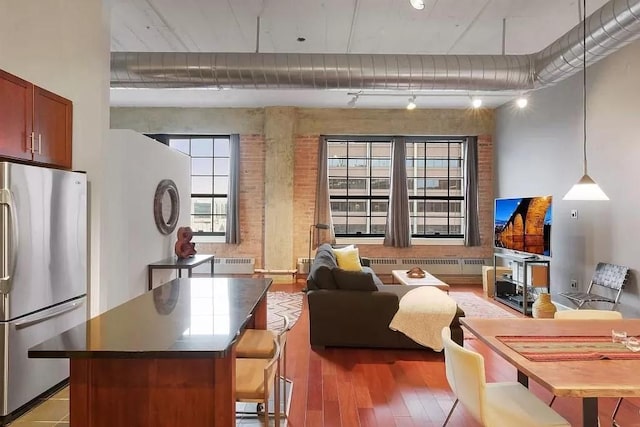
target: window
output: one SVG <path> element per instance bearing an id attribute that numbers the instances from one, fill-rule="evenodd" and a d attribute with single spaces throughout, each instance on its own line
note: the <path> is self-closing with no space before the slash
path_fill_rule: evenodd
<path id="1" fill-rule="evenodd" d="M 407 181 L 409 196 L 409 206 L 412 237 L 463 237 L 464 209 L 463 138 L 453 138 L 412 137 L 407 139 L 406 155 Z"/>
<path id="2" fill-rule="evenodd" d="M 390 139 L 378 140 L 355 138 L 331 138 L 327 140 L 329 189 L 331 204 L 331 208 L 336 236 L 384 236 L 390 185 L 391 153 Z"/>
<path id="3" fill-rule="evenodd" d="M 230 136 L 198 135 L 147 135 L 191 157 L 191 227 L 196 235 L 225 235 L 227 222 L 226 212 L 227 208 L 230 162 Z"/>
<path id="4" fill-rule="evenodd" d="M 327 137 L 329 192 L 336 237 L 384 237 L 389 203 L 392 141 L 390 137 Z M 460 238 L 464 236 L 464 209 L 463 138 L 421 137 L 407 137 L 406 156 L 407 182 L 412 237 L 450 237 Z"/>

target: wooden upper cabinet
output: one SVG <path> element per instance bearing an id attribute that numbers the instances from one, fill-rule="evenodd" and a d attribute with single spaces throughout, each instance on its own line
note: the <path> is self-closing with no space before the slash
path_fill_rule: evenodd
<path id="1" fill-rule="evenodd" d="M 66 168 L 71 169 L 72 127 L 72 102 L 39 87 L 34 87 L 34 94 L 34 155 L 33 160 Z"/>
<path id="2" fill-rule="evenodd" d="M 33 117 L 33 84 L 0 70 L 0 155 L 12 158 L 26 160 L 32 160 L 31 141 Z"/>
<path id="3" fill-rule="evenodd" d="M 71 101 L 39 87 L 10 74 L 0 70 L 0 157 L 30 161 L 63 168 L 70 169 L 72 164 L 72 105 Z"/>

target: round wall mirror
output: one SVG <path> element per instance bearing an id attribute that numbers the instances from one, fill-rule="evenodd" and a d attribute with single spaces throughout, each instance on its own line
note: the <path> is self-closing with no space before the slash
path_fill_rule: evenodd
<path id="1" fill-rule="evenodd" d="M 179 215 L 180 203 L 178 190 L 174 180 L 166 179 L 160 182 L 156 189 L 154 200 L 154 217 L 158 230 L 163 234 L 167 235 L 173 232 L 177 224 Z"/>

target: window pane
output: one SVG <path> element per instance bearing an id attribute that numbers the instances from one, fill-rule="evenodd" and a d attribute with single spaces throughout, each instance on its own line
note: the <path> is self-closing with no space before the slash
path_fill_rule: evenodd
<path id="1" fill-rule="evenodd" d="M 347 187 L 347 181 L 346 179 L 336 178 L 330 178 L 329 181 L 329 188 L 332 189 L 346 189 Z"/>
<path id="2" fill-rule="evenodd" d="M 208 139 L 192 139 L 191 146 L 191 153 L 192 157 L 213 157 L 213 139 L 206 138 Z"/>
<path id="3" fill-rule="evenodd" d="M 371 229 L 371 233 L 374 234 L 384 234 L 386 229 L 386 225 L 384 224 L 372 224 Z"/>
<path id="4" fill-rule="evenodd" d="M 191 158 L 191 175 L 213 175 L 213 167 L 212 162 L 210 158 Z"/>
<path id="5" fill-rule="evenodd" d="M 211 215 L 192 215 L 192 219 L 191 226 L 194 232 L 203 232 L 208 233 L 212 232 L 212 219 Z"/>
<path id="6" fill-rule="evenodd" d="M 193 176 L 192 179 L 192 185 L 191 192 L 197 194 L 211 194 L 213 189 L 213 177 L 205 177 Z"/>
<path id="7" fill-rule="evenodd" d="M 207 215 L 212 213 L 212 199 L 208 198 L 192 198 L 192 207 L 191 212 L 196 215 Z"/>
<path id="8" fill-rule="evenodd" d="M 227 198 L 225 197 L 217 197 L 213 199 L 213 213 L 217 215 L 221 215 L 226 213 L 227 207 Z"/>
<path id="9" fill-rule="evenodd" d="M 188 155 L 189 155 L 189 140 L 187 139 L 170 139 L 169 142 L 169 146 Z"/>
<path id="10" fill-rule="evenodd" d="M 372 213 L 382 213 L 386 215 L 386 214 L 388 210 L 388 201 L 372 201 L 371 204 L 371 209 Z"/>
<path id="11" fill-rule="evenodd" d="M 224 175 L 228 176 L 229 174 L 229 158 L 215 158 L 214 161 L 214 171 L 215 175 Z"/>
<path id="12" fill-rule="evenodd" d="M 227 194 L 228 190 L 228 177 L 216 176 L 214 179 L 214 188 L 213 190 L 214 194 Z"/>
<path id="13" fill-rule="evenodd" d="M 229 157 L 230 155 L 229 143 L 229 139 L 225 138 L 216 138 L 214 141 L 214 154 L 212 154 L 216 157 Z"/>

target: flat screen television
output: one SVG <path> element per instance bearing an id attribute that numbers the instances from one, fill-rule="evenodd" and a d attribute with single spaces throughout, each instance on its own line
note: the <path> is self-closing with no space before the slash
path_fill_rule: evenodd
<path id="1" fill-rule="evenodd" d="M 552 196 L 543 196 L 541 197 L 503 198 L 495 199 L 494 224 L 494 247 L 536 255 L 551 256 L 550 243 L 552 219 Z"/>

